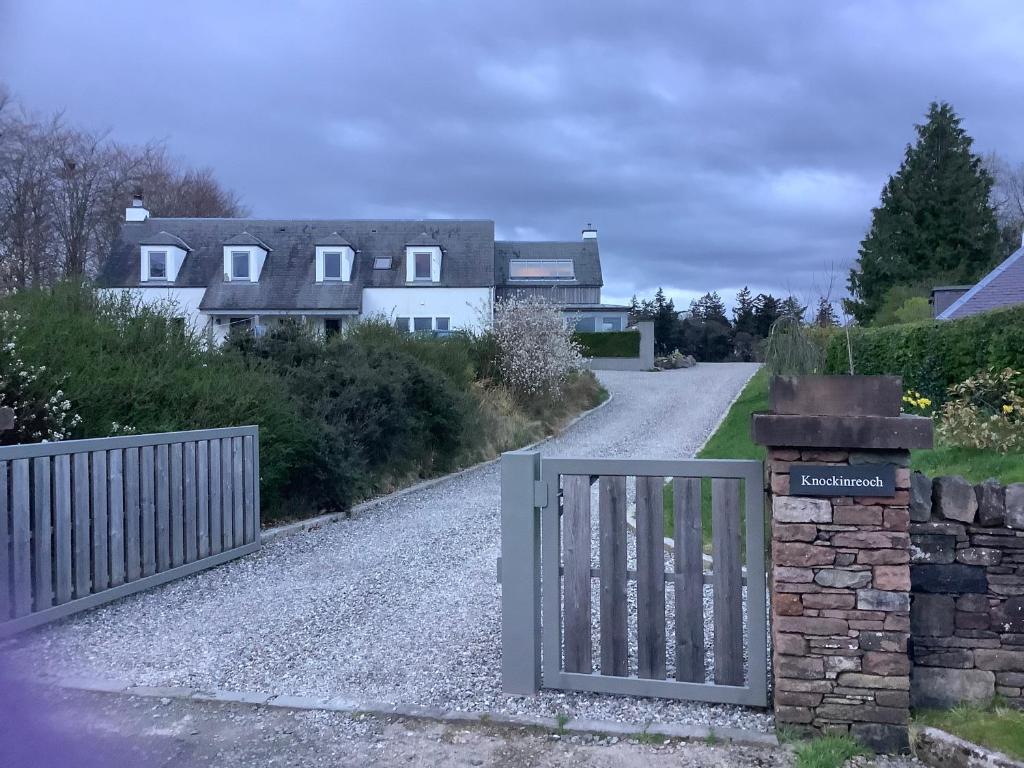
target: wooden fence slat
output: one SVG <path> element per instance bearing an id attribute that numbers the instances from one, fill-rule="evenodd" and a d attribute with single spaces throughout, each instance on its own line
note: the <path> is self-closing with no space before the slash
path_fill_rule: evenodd
<path id="1" fill-rule="evenodd" d="M 660 477 L 636 477 L 637 556 L 637 616 L 638 638 L 638 677 L 648 679 L 664 679 L 666 667 L 664 528 L 663 498 L 664 480 Z"/>
<path id="2" fill-rule="evenodd" d="M 205 558 L 210 554 L 210 458 L 208 441 L 199 441 L 196 446 L 196 476 L 197 498 L 197 545 L 198 557 Z"/>
<path id="3" fill-rule="evenodd" d="M 210 551 L 214 554 L 223 551 L 223 526 L 222 495 L 223 485 L 221 477 L 221 441 L 217 439 L 209 440 L 209 474 L 210 498 L 209 502 L 210 540 Z"/>
<path id="4" fill-rule="evenodd" d="M 11 482 L 11 521 L 12 600 L 13 614 L 16 618 L 30 613 L 32 609 L 31 542 L 30 503 L 30 459 L 17 459 L 11 462 L 12 469 Z"/>
<path id="5" fill-rule="evenodd" d="M 712 529 L 713 559 L 715 683 L 721 685 L 743 685 L 742 565 L 740 558 L 740 480 L 715 478 L 712 481 Z"/>
<path id="6" fill-rule="evenodd" d="M 233 522 L 232 445 L 230 438 L 221 440 L 221 506 L 222 550 L 232 549 L 234 545 Z"/>
<path id="7" fill-rule="evenodd" d="M 72 479 L 73 491 L 72 495 L 73 533 L 73 593 L 75 598 L 85 597 L 91 593 L 91 564 L 90 485 L 89 454 L 85 452 L 74 453 L 72 464 Z"/>
<path id="8" fill-rule="evenodd" d="M 35 612 L 53 606 L 52 575 L 52 535 L 53 531 L 50 462 L 50 457 L 33 458 L 33 514 L 32 529 L 34 576 L 33 593 L 33 604 Z"/>
<path id="9" fill-rule="evenodd" d="M 141 505 L 140 510 L 141 532 L 141 549 L 142 575 L 147 577 L 157 572 L 156 551 L 156 513 L 155 490 L 155 451 L 153 446 L 145 446 L 141 449 L 140 466 L 140 489 Z"/>
<path id="10" fill-rule="evenodd" d="M 563 522 L 562 553 L 564 569 L 563 586 L 564 667 L 567 672 L 592 673 L 591 604 L 591 529 L 590 480 L 588 476 L 566 475 L 563 479 Z"/>
<path id="11" fill-rule="evenodd" d="M 243 510 L 244 520 L 244 543 L 249 543 L 255 541 L 259 528 L 258 516 L 255 511 L 256 488 L 254 476 L 256 463 L 254 455 L 255 442 L 253 437 L 246 436 L 242 439 L 244 478 L 244 506 Z"/>
<path id="12" fill-rule="evenodd" d="M 197 501 L 196 478 L 196 443 L 188 442 L 183 445 L 184 465 L 184 518 L 185 562 L 194 562 L 197 558 L 198 545 L 197 538 Z"/>
<path id="13" fill-rule="evenodd" d="M 673 478 L 673 517 L 675 538 L 674 555 L 674 577 L 676 664 L 676 680 L 686 682 L 705 682 L 703 600 L 703 571 L 702 508 L 701 479 L 697 478 Z"/>
<path id="14" fill-rule="evenodd" d="M 56 604 L 63 604 L 71 600 L 74 593 L 73 586 L 72 499 L 71 470 L 71 457 L 68 453 L 54 457 L 53 469 L 54 489 L 55 528 L 54 537 L 54 578 L 55 598 Z"/>
<path id="15" fill-rule="evenodd" d="M 156 504 L 156 564 L 158 573 L 167 570 L 171 563 L 170 499 L 169 478 L 169 449 L 167 444 L 157 445 L 156 454 L 156 477 L 155 482 Z"/>
<path id="16" fill-rule="evenodd" d="M 100 591 L 109 587 L 109 516 L 107 451 L 94 451 L 91 456 L 92 480 L 92 526 L 93 587 L 94 591 Z"/>
<path id="17" fill-rule="evenodd" d="M 124 499 L 123 456 L 121 448 L 108 451 L 109 524 L 109 546 L 110 586 L 115 587 L 124 583 L 125 577 Z"/>
<path id="18" fill-rule="evenodd" d="M 627 676 L 628 670 L 627 536 L 626 513 L 626 478 L 619 476 L 602 476 L 599 481 L 599 523 L 601 579 L 600 584 L 600 670 L 602 675 Z"/>
<path id="19" fill-rule="evenodd" d="M 172 568 L 183 564 L 185 560 L 184 545 L 184 501 L 183 478 L 183 455 L 181 442 L 169 445 L 170 463 L 169 475 L 170 485 L 169 489 L 170 501 L 170 530 L 171 562 Z"/>
<path id="20" fill-rule="evenodd" d="M 140 461 L 140 448 L 128 448 L 124 450 L 125 520 L 125 576 L 127 582 L 135 581 L 142 576 L 142 528 L 141 523 L 142 509 Z"/>
<path id="21" fill-rule="evenodd" d="M 7 620 L 11 615 L 11 595 L 10 590 L 12 578 L 10 568 L 11 564 L 10 551 L 10 511 L 8 478 L 9 466 L 7 461 L 0 461 L 0 621 Z"/>
<path id="22" fill-rule="evenodd" d="M 232 511 L 233 521 L 232 530 L 233 528 L 232 547 L 241 546 L 244 542 L 244 500 L 245 494 L 244 471 L 244 464 L 242 452 L 242 438 L 238 437 L 231 440 L 232 446 L 232 475 L 233 497 Z"/>

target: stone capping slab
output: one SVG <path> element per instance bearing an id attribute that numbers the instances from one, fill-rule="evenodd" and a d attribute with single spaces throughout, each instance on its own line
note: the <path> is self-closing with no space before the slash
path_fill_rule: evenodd
<path id="1" fill-rule="evenodd" d="M 883 450 L 932 448 L 933 444 L 933 427 L 931 418 L 916 416 L 881 416 L 789 415 L 766 413 L 754 413 L 752 419 L 751 435 L 754 443 L 774 447 L 825 448 L 841 448 L 863 450 Z"/>
<path id="2" fill-rule="evenodd" d="M 422 481 L 389 494 L 354 505 L 348 512 L 334 512 L 267 529 L 261 532 L 261 544 L 266 544 L 277 539 L 317 529 L 324 525 L 353 517 L 366 512 L 378 506 L 430 488 L 449 480 L 471 473 L 500 461 L 500 456 L 444 475 Z M 516 450 L 527 450 L 540 446 L 560 435 L 580 421 L 608 405 L 615 398 L 611 392 L 606 400 L 594 407 L 579 414 L 562 427 L 558 432 Z"/>
<path id="3" fill-rule="evenodd" d="M 886 416 L 895 417 L 900 415 L 902 399 L 902 380 L 899 376 L 835 375 L 807 375 L 803 376 L 773 376 L 770 382 L 769 393 L 770 408 L 773 413 L 783 415 Z"/>
<path id="4" fill-rule="evenodd" d="M 933 727 L 925 727 L 916 733 L 912 741 L 912 749 L 916 759 L 933 768 L 973 768 L 981 766 L 985 768 L 1022 768 L 1023 763 L 1003 753 L 983 747 Z"/>
<path id="5" fill-rule="evenodd" d="M 442 723 L 505 727 L 580 734 L 613 735 L 627 738 L 642 733 L 661 735 L 671 739 L 694 740 L 721 739 L 732 743 L 763 747 L 776 747 L 780 744 L 775 734 L 730 727 L 715 728 L 698 724 L 638 723 L 582 719 L 560 723 L 557 718 L 483 711 L 475 712 L 442 709 L 412 704 L 395 704 L 376 702 L 362 702 L 342 697 L 322 698 L 257 692 L 142 686 L 122 681 L 77 676 L 51 677 L 36 681 L 62 688 L 87 692 L 234 704 L 311 711 L 325 711 L 387 719 L 392 718 L 433 721 Z"/>

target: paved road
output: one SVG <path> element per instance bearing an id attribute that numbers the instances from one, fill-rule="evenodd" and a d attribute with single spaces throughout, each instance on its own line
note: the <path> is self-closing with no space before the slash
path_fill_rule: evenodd
<path id="1" fill-rule="evenodd" d="M 769 721 L 766 715 L 733 707 L 548 692 L 531 699 L 508 699 L 500 693 L 499 590 L 494 578 L 498 550 L 498 470 L 493 464 L 383 505 L 356 519 L 327 525 L 315 531 L 274 541 L 255 555 L 93 611 L 24 637 L 12 658 L 37 670 L 117 679 L 137 684 L 351 698 L 360 701 L 409 703 L 464 710 L 481 710 L 646 722 L 686 722 L 765 729 Z M 607 372 L 600 375 L 615 400 L 542 448 L 546 454 L 603 457 L 684 458 L 694 454 L 756 367 L 749 364 L 704 364 L 692 369 L 658 373 Z"/>
<path id="2" fill-rule="evenodd" d="M 490 768 L 665 768 L 669 766 L 749 768 L 789 768 L 793 755 L 786 749 L 676 742 L 655 745 L 591 737 L 546 735 L 521 731 L 360 718 L 320 711 L 303 712 L 248 706 L 75 692 L 28 691 L 17 698 L 21 707 L 15 711 L 9 698 L 0 703 L 0 752 L 13 768 L 144 766 L 148 768 L 262 768 L 266 766 L 306 766 L 310 768 L 374 767 L 483 766 Z M 25 710 L 26 696 L 34 706 Z"/>

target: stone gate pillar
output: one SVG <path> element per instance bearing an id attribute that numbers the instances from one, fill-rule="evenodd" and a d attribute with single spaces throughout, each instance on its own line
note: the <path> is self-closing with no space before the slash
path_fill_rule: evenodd
<path id="1" fill-rule="evenodd" d="M 777 724 L 820 731 L 848 733 L 877 751 L 898 752 L 908 748 L 910 665 L 908 650 L 910 628 L 909 449 L 932 446 L 931 419 L 901 415 L 902 381 L 895 377 L 810 376 L 773 378 L 770 393 L 771 411 L 753 416 L 752 432 L 755 442 L 768 448 L 766 474 L 771 510 L 771 558 L 770 579 L 774 708 Z"/>

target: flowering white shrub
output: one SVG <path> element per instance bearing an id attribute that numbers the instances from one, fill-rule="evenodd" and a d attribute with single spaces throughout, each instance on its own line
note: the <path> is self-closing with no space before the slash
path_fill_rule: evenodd
<path id="1" fill-rule="evenodd" d="M 14 412 L 15 419 L 13 429 L 0 433 L 0 444 L 10 444 L 55 441 L 63 440 L 70 436 L 70 431 L 82 421 L 79 415 L 72 413 L 72 405 L 60 388 L 47 394 L 48 386 L 41 380 L 46 372 L 44 365 L 37 367 L 24 363 L 18 353 L 18 334 L 20 318 L 15 312 L 3 311 L 0 315 L 0 406 L 10 407 Z"/>
<path id="2" fill-rule="evenodd" d="M 582 367 L 583 359 L 579 345 L 572 338 L 573 332 L 557 305 L 541 297 L 512 297 L 496 302 L 493 317 L 493 331 L 498 348 L 499 364 L 503 379 L 514 392 L 521 395 L 545 394 L 555 390 L 565 381 L 568 375 Z"/>
<path id="3" fill-rule="evenodd" d="M 944 404 L 939 415 L 938 434 L 944 444 L 1006 453 L 1024 450 L 1024 373 L 1009 368 L 1000 371 L 992 370 L 981 372 L 961 383 L 950 388 L 951 399 Z"/>

